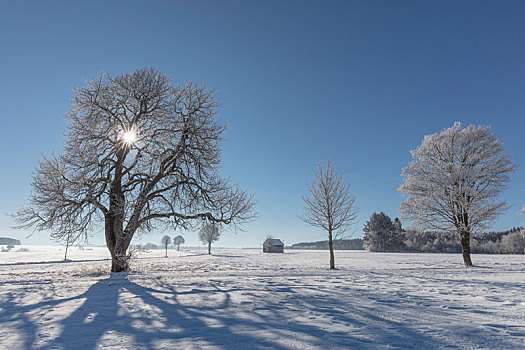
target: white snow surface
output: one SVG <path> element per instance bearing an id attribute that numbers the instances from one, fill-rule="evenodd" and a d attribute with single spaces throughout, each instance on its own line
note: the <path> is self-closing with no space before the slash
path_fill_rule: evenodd
<path id="1" fill-rule="evenodd" d="M 169 258 L 163 257 L 164 249 L 142 254 L 132 262 L 132 272 L 109 275 L 110 261 L 106 248 L 70 249 L 69 262 L 62 262 L 64 248 L 28 246 L 29 252 L 0 252 L 0 349 L 344 349 L 404 349 L 465 348 L 498 349 L 525 348 L 525 257 L 521 255 L 473 255 L 474 267 L 464 268 L 459 254 L 397 254 L 336 251 L 336 271 L 330 271 L 328 251 L 287 251 L 283 254 L 265 254 L 258 250 L 218 249 L 211 256 L 202 250 L 168 251 Z"/>

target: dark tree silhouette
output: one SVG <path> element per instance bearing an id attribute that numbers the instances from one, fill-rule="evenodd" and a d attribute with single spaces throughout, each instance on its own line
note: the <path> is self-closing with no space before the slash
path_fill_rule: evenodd
<path id="1" fill-rule="evenodd" d="M 72 109 L 66 117 L 67 127 L 65 149 L 61 155 L 44 157 L 34 174 L 29 205 L 19 210 L 16 216 L 20 228 L 33 227 L 37 230 L 49 230 L 55 239 L 71 233 L 73 241 L 80 237 L 86 239 L 95 224 L 104 223 L 106 243 L 112 257 L 112 271 L 116 272 L 128 270 L 127 250 L 135 233 L 139 231 L 149 232 L 159 228 L 189 228 L 196 219 L 228 225 L 246 222 L 254 218 L 254 200 L 248 194 L 219 176 L 222 135 L 227 126 L 217 121 L 218 107 L 213 90 L 190 82 L 182 86 L 172 84 L 170 78 L 152 69 L 141 69 L 132 73 L 114 77 L 104 74 L 75 90 Z"/>

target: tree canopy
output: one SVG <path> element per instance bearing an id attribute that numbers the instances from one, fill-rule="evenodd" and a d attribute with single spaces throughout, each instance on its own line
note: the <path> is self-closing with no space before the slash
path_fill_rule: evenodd
<path id="1" fill-rule="evenodd" d="M 73 106 L 66 117 L 65 150 L 59 155 L 45 156 L 35 171 L 29 205 L 18 211 L 19 227 L 33 227 L 38 230 L 49 230 L 54 238 L 59 238 L 68 233 L 86 239 L 95 225 L 104 224 L 107 245 L 112 255 L 113 271 L 127 270 L 126 251 L 135 232 L 191 226 L 195 220 L 237 225 L 254 219 L 254 198 L 220 175 L 222 135 L 227 126 L 216 118 L 219 110 L 214 90 L 191 82 L 181 85 L 173 84 L 169 77 L 152 69 L 141 69 L 132 73 L 115 76 L 103 75 L 74 90 Z"/>
<path id="2" fill-rule="evenodd" d="M 456 230 L 461 237 L 465 264 L 470 267 L 470 233 L 487 226 L 508 208 L 507 202 L 499 200 L 499 196 L 509 181 L 509 176 L 516 168 L 508 155 L 503 153 L 503 146 L 488 126 L 478 126 L 470 125 L 465 128 L 457 121 L 453 126 L 439 133 L 425 136 L 420 146 L 411 152 L 413 159 L 402 172 L 403 183 L 398 190 L 408 198 L 401 204 L 401 209 L 406 218 L 413 220 L 415 224 L 427 228 L 442 231 Z"/>

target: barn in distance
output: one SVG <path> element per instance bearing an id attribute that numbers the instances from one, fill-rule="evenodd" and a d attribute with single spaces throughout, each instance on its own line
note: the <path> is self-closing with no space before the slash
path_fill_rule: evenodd
<path id="1" fill-rule="evenodd" d="M 266 253 L 284 253 L 284 243 L 279 239 L 268 238 L 263 244 L 263 252 Z"/>

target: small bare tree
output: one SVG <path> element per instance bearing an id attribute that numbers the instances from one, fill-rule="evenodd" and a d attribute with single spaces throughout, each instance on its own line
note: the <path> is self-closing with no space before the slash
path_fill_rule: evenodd
<path id="1" fill-rule="evenodd" d="M 70 246 L 74 243 L 73 240 L 74 238 L 71 232 L 65 234 L 65 237 L 62 237 L 62 239 L 65 239 L 66 246 L 65 248 L 64 261 L 68 260 L 67 259 L 67 255 L 69 246 Z"/>
<path id="2" fill-rule="evenodd" d="M 166 235 L 161 239 L 161 243 L 165 246 L 165 257 L 167 257 L 167 252 L 168 246 L 171 242 L 171 238 L 167 235 Z"/>
<path id="3" fill-rule="evenodd" d="M 208 244 L 208 254 L 211 254 L 211 244 L 216 241 L 219 240 L 220 236 L 220 232 L 218 226 L 214 223 L 206 223 L 201 229 L 199 233 L 199 237 L 200 241 L 204 244 Z"/>
<path id="4" fill-rule="evenodd" d="M 178 252 L 180 249 L 180 245 L 185 243 L 185 240 L 183 236 L 181 235 L 177 235 L 179 236 L 174 237 L 173 241 L 173 245 L 176 245 Z"/>
<path id="5" fill-rule="evenodd" d="M 96 225 L 104 225 L 106 243 L 112 258 L 111 271 L 118 272 L 128 270 L 127 250 L 136 231 L 151 232 L 156 229 L 187 228 L 196 220 L 236 225 L 254 219 L 254 199 L 247 193 L 220 176 L 222 135 L 227 127 L 217 119 L 218 107 L 213 90 L 190 82 L 182 86 L 173 84 L 170 78 L 152 69 L 141 69 L 135 72 L 118 76 L 109 76 L 105 74 L 75 90 L 72 109 L 66 117 L 67 127 L 65 149 L 61 155 L 44 157 L 34 174 L 29 205 L 19 210 L 17 216 L 19 227 L 50 231 L 53 238 L 58 239 L 71 234 L 72 241 L 86 239 Z"/>
<path id="6" fill-rule="evenodd" d="M 489 126 L 469 126 L 463 129 L 461 123 L 457 122 L 453 126 L 439 133 L 425 136 L 420 146 L 412 152 L 413 161 L 402 171 L 403 183 L 399 189 L 400 193 L 408 196 L 400 207 L 406 218 L 411 219 L 420 226 L 444 232 L 456 231 L 461 241 L 464 264 L 468 267 L 472 265 L 470 254 L 470 235 L 478 229 L 485 228 L 509 207 L 506 202 L 497 200 L 509 179 L 509 174 L 515 171 L 516 167 L 507 154 L 503 154 L 503 145 L 491 131 Z"/>
<path id="7" fill-rule="evenodd" d="M 343 238 L 343 235 L 348 229 L 357 220 L 358 209 L 356 205 L 356 196 L 351 193 L 349 184 L 344 182 L 341 174 L 335 171 L 329 160 L 325 168 L 320 161 L 314 169 L 314 178 L 308 188 L 309 195 L 303 195 L 302 198 L 306 205 L 305 212 L 300 218 L 309 225 L 319 227 L 328 232 L 328 238 L 330 254 L 330 269 L 335 269 L 335 262 L 333 244 L 335 240 Z"/>

